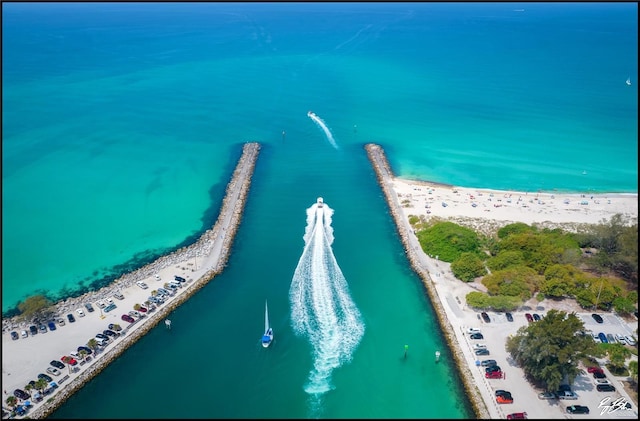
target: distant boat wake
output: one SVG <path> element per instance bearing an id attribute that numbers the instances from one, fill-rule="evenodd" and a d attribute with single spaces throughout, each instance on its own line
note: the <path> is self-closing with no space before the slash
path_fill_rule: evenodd
<path id="1" fill-rule="evenodd" d="M 326 126 L 325 122 L 314 113 L 310 110 L 307 114 L 324 132 L 328 140 L 335 149 L 338 149 L 338 146 L 331 132 L 327 126 Z"/>
<path id="2" fill-rule="evenodd" d="M 331 382 L 332 371 L 350 360 L 364 333 L 365 326 L 360 313 L 350 296 L 348 285 L 332 252 L 333 232 L 331 225 L 332 210 L 319 198 L 317 203 L 307 209 L 307 224 L 304 237 L 305 246 L 294 273 L 289 292 L 292 325 L 296 334 L 308 338 L 313 350 L 314 366 L 309 375 L 308 381 L 304 388 L 306 392 L 316 397 L 333 389 Z"/>

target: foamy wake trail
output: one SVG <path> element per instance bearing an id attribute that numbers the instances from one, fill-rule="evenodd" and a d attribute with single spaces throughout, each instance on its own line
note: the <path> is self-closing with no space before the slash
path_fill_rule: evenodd
<path id="1" fill-rule="evenodd" d="M 307 224 L 304 237 L 305 247 L 295 270 L 290 289 L 290 300 L 292 315 L 292 324 L 296 334 L 306 337 L 312 345 L 314 362 L 305 389 L 307 393 L 314 395 L 325 393 L 333 388 L 331 384 L 331 372 L 346 362 L 349 362 L 363 335 L 365 327 L 360 312 L 350 297 L 348 285 L 332 252 L 333 232 L 331 221 L 333 210 L 325 204 L 321 207 L 315 204 L 307 210 Z"/>
<path id="2" fill-rule="evenodd" d="M 327 138 L 331 144 L 334 148 L 338 149 L 338 146 L 331 132 L 323 120 L 320 118 L 314 113 L 310 111 L 309 111 L 307 115 L 323 130 Z"/>

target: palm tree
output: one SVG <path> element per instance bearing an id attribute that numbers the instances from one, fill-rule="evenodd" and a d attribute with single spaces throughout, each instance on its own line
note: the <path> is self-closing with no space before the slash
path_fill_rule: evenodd
<path id="1" fill-rule="evenodd" d="M 33 388 L 32 384 L 28 383 L 30 384 L 25 385 L 24 390 L 29 393 L 30 397 L 32 396 L 31 390 L 32 392 Z"/>
<path id="2" fill-rule="evenodd" d="M 46 389 L 48 385 L 48 381 L 43 378 L 39 378 L 36 382 L 36 389 L 38 389 L 42 394 L 45 388 Z"/>
<path id="3" fill-rule="evenodd" d="M 71 359 L 71 357 L 69 356 L 65 356 L 61 358 L 62 362 L 63 362 L 67 365 L 69 372 L 70 375 L 72 367 L 70 363 Z"/>
<path id="4" fill-rule="evenodd" d="M 81 357 L 83 361 L 87 359 L 85 358 L 89 355 L 88 352 L 84 349 L 80 349 L 78 352 L 79 356 Z"/>
<path id="5" fill-rule="evenodd" d="M 114 324 L 113 327 L 116 332 L 118 332 L 122 330 L 121 326 L 118 324 Z"/>
<path id="6" fill-rule="evenodd" d="M 18 405 L 18 398 L 12 395 L 7 397 L 5 403 L 6 401 L 7 405 L 13 408 Z"/>
<path id="7" fill-rule="evenodd" d="M 152 290 L 151 293 L 151 295 L 155 297 L 158 293 L 158 291 L 156 290 Z"/>
<path id="8" fill-rule="evenodd" d="M 138 303 L 136 303 L 137 304 L 134 304 L 133 308 L 135 309 L 133 310 L 139 311 L 141 307 L 142 306 Z"/>
<path id="9" fill-rule="evenodd" d="M 92 338 L 88 341 L 87 346 L 95 352 L 98 350 L 99 346 L 97 340 L 94 338 Z"/>

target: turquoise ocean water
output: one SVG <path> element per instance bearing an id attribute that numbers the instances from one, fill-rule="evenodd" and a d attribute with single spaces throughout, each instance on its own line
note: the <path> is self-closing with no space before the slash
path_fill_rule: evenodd
<path id="1" fill-rule="evenodd" d="M 58 299 L 104 285 L 121 274 L 191 241 L 215 221 L 227 183 L 246 140 L 263 144 L 243 220 L 226 271 L 172 314 L 173 330 L 155 329 L 60 408 L 52 418 L 300 417 L 393 418 L 463 418 L 471 415 L 449 355 L 436 365 L 432 354 L 446 347 L 419 279 L 411 271 L 362 145 L 370 141 L 383 145 L 395 172 L 401 176 L 472 187 L 587 192 L 638 192 L 637 4 L 549 3 L 299 3 L 167 3 L 3 4 L 2 264 L 2 310 L 8 315 L 23 298 L 39 292 Z M 333 293 L 347 294 L 361 316 L 339 334 L 359 339 L 346 358 L 334 361 L 315 336 L 297 333 L 291 322 L 290 287 L 306 244 L 307 210 L 320 195 L 332 210 L 330 253 L 349 287 Z M 260 346 L 265 298 L 268 302 L 276 341 L 268 350 Z M 321 381 L 330 391 L 309 388 L 310 372 L 324 363 L 332 367 Z M 317 321 L 330 324 L 353 313 L 335 314 L 326 309 L 316 313 Z M 330 136 L 306 114 L 310 109 L 327 125 Z M 404 344 L 410 345 L 407 360 L 403 359 Z"/>

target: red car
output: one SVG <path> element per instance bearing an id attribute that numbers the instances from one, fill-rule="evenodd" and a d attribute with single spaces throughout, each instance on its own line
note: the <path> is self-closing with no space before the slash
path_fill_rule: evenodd
<path id="1" fill-rule="evenodd" d="M 502 377 L 502 372 L 500 371 L 492 371 L 494 372 L 489 372 L 485 373 L 485 378 L 492 379 L 501 379 Z"/>
<path id="2" fill-rule="evenodd" d="M 533 322 L 534 320 L 532 315 L 528 313 L 526 313 L 525 316 L 528 322 Z"/>
<path id="3" fill-rule="evenodd" d="M 506 418 L 510 420 L 515 419 L 527 419 L 527 413 L 525 412 L 519 412 L 517 413 L 508 414 Z"/>
<path id="4" fill-rule="evenodd" d="M 61 356 L 61 361 L 73 366 L 77 365 L 77 361 L 72 357 L 68 356 L 63 356 L 62 358 Z"/>
<path id="5" fill-rule="evenodd" d="M 146 308 L 141 306 L 137 311 L 145 313 L 149 310 Z"/>
<path id="6" fill-rule="evenodd" d="M 130 323 L 134 323 L 135 321 L 135 319 L 129 315 L 125 314 L 124 313 L 121 317 L 122 320 Z"/>
<path id="7" fill-rule="evenodd" d="M 593 367 L 588 367 L 587 370 L 588 373 L 603 372 L 603 369 L 601 367 L 595 366 Z"/>
<path id="8" fill-rule="evenodd" d="M 500 404 L 512 404 L 513 402 L 513 398 L 510 396 L 501 395 L 496 397 L 496 402 Z"/>

